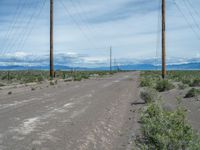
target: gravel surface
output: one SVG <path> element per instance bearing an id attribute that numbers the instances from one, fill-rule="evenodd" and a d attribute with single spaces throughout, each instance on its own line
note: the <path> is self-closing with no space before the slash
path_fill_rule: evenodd
<path id="1" fill-rule="evenodd" d="M 130 72 L 126 73 L 118 73 L 110 77 L 98 79 L 85 80 L 80 82 L 66 82 L 60 81 L 55 85 L 50 85 L 46 83 L 27 86 L 22 86 L 10 88 L 7 88 L 0 90 L 0 150 L 113 150 L 118 150 L 131 149 L 131 139 L 136 133 L 139 127 L 137 122 L 139 105 L 131 105 L 131 103 L 138 101 L 139 97 L 138 80 L 139 76 L 139 72 Z"/>

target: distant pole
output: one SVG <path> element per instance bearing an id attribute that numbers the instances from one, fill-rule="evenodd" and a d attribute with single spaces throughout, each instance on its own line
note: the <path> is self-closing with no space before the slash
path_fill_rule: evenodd
<path id="1" fill-rule="evenodd" d="M 110 73 L 112 70 L 112 47 L 110 47 Z"/>
<path id="2" fill-rule="evenodd" d="M 8 71 L 7 76 L 8 82 L 10 79 L 10 71 Z"/>
<path id="3" fill-rule="evenodd" d="M 115 72 L 116 68 L 117 65 L 116 64 L 116 59 L 114 57 L 114 64 L 113 68 L 115 69 L 113 69 Z"/>
<path id="4" fill-rule="evenodd" d="M 165 79 L 166 75 L 166 44 L 165 37 L 166 25 L 165 21 L 166 17 L 166 1 L 164 0 L 162 0 L 162 78 Z"/>
<path id="5" fill-rule="evenodd" d="M 53 52 L 53 45 L 54 47 L 53 42 L 53 25 L 54 19 L 53 21 L 54 17 L 53 19 L 54 14 L 53 16 L 54 11 L 53 13 L 54 6 L 52 5 L 54 5 L 53 0 L 50 0 L 50 76 L 52 80 L 54 77 L 54 67 Z"/>

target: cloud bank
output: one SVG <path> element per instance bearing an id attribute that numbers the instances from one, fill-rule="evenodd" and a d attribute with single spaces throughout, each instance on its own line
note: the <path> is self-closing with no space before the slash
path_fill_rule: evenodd
<path id="1" fill-rule="evenodd" d="M 82 55 L 74 53 L 62 54 L 64 53 L 57 53 L 59 54 L 55 54 L 54 64 L 57 66 L 76 67 L 89 68 L 108 67 L 109 65 L 109 57 L 98 57 L 86 55 Z M 47 54 L 40 55 L 36 55 L 28 53 L 21 52 L 17 52 L 12 54 L 0 55 L 0 66 L 15 66 L 13 65 L 20 66 L 25 66 L 29 67 L 40 66 L 49 66 L 49 55 Z M 143 59 L 127 58 L 122 58 L 118 59 L 113 59 L 113 66 L 122 66 L 129 65 L 144 64 L 148 64 L 152 65 L 157 66 L 161 65 L 161 58 L 147 58 Z M 200 63 L 200 57 L 192 58 L 180 58 L 174 57 L 176 58 L 168 58 L 167 60 L 167 64 L 170 65 L 175 65 L 193 63 Z"/>

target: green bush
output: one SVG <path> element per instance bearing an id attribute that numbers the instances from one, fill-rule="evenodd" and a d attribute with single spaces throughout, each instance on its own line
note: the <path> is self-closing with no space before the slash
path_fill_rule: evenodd
<path id="1" fill-rule="evenodd" d="M 140 81 L 140 87 L 148 87 L 152 86 L 152 83 L 150 79 L 146 78 L 142 78 Z"/>
<path id="2" fill-rule="evenodd" d="M 194 79 L 192 83 L 191 82 L 190 86 L 195 87 L 200 86 L 200 79 Z"/>
<path id="3" fill-rule="evenodd" d="M 170 82 L 167 80 L 159 80 L 158 82 L 157 80 L 156 86 L 157 87 L 155 87 L 157 91 L 161 92 L 168 91 L 174 88 L 174 85 Z"/>
<path id="4" fill-rule="evenodd" d="M 158 96 L 159 98 L 157 91 L 155 89 L 149 88 L 144 88 L 146 89 L 142 89 L 144 90 L 140 92 L 140 96 L 142 100 L 143 99 L 145 102 L 146 103 L 154 102 L 154 101 L 158 100 Z"/>
<path id="5" fill-rule="evenodd" d="M 143 112 L 141 116 L 141 124 L 142 138 L 137 146 L 142 148 L 140 149 L 161 150 L 199 150 L 200 148 L 200 139 L 187 122 L 186 124 L 186 117 L 184 109 L 180 108 L 174 111 L 168 112 L 170 111 L 164 111 L 160 105 L 156 103 L 149 103 L 147 107 Z"/>
<path id="6" fill-rule="evenodd" d="M 50 85 L 52 86 L 56 84 L 55 83 L 54 81 L 50 81 Z"/>
<path id="7" fill-rule="evenodd" d="M 182 79 L 182 83 L 185 84 L 190 85 L 192 81 L 190 80 L 192 79 Z"/>
<path id="8" fill-rule="evenodd" d="M 188 87 L 188 85 L 187 84 L 179 83 L 178 86 L 179 89 L 182 90 Z"/>
<path id="9" fill-rule="evenodd" d="M 82 79 L 83 78 L 79 75 L 75 75 L 77 76 L 74 76 L 74 81 L 81 81 Z"/>
<path id="10" fill-rule="evenodd" d="M 193 88 L 189 90 L 185 96 L 185 98 L 190 98 L 195 97 L 199 95 L 200 95 L 200 90 Z"/>
<path id="11" fill-rule="evenodd" d="M 42 76 L 38 76 L 37 79 L 38 82 L 40 82 L 44 81 L 44 78 Z"/>

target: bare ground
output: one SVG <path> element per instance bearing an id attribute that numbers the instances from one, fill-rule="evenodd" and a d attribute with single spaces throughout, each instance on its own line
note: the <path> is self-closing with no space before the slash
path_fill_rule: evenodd
<path id="1" fill-rule="evenodd" d="M 133 137 L 137 134 L 139 126 L 138 123 L 138 110 L 141 106 L 140 104 L 130 105 L 134 102 L 139 102 L 139 93 L 138 82 L 139 72 L 130 72 L 128 73 L 118 73 L 111 77 L 99 79 L 87 80 L 79 82 L 58 82 L 58 84 L 51 86 L 47 83 L 25 86 L 11 88 L 7 88 L 0 90 L 0 150 L 113 150 L 118 150 L 131 149 L 131 142 Z M 7 94 L 12 90 L 12 94 Z"/>

